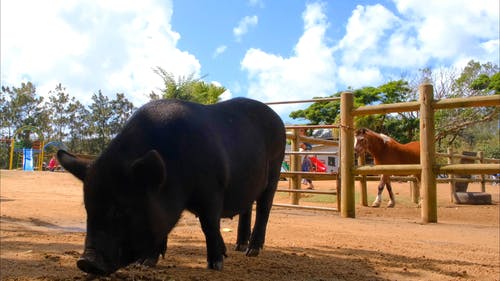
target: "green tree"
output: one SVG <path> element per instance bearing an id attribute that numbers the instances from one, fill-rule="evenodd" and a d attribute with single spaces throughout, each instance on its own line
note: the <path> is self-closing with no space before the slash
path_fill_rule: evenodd
<path id="1" fill-rule="evenodd" d="M 1 111 L 0 118 L 0 140 L 4 140 L 6 142 L 0 141 L 0 169 L 8 168 L 9 162 L 9 143 L 6 141 L 10 139 L 12 134 L 11 131 L 11 126 L 9 123 L 9 119 L 7 115 L 9 108 L 9 102 L 6 95 L 3 90 L 0 93 L 0 113 Z"/>
<path id="2" fill-rule="evenodd" d="M 105 148 L 114 136 L 119 133 L 124 124 L 132 114 L 134 110 L 134 105 L 125 98 L 124 94 L 120 93 L 116 93 L 116 99 L 111 100 L 99 90 L 98 93 L 93 95 L 92 98 L 93 103 L 89 106 L 88 115 L 83 117 L 81 120 L 90 124 L 88 127 L 84 127 L 84 130 L 87 136 L 85 151 L 91 154 L 100 154 Z M 85 115 L 86 111 L 79 111 Z"/>
<path id="3" fill-rule="evenodd" d="M 96 139 L 96 145 L 95 150 L 92 148 L 93 152 L 100 152 L 104 150 L 104 149 L 111 139 L 111 132 L 110 121 L 112 117 L 113 113 L 112 111 L 113 109 L 108 97 L 102 94 L 100 89 L 97 94 L 93 94 L 92 99 L 93 103 L 89 106 L 90 112 L 90 118 L 87 120 L 91 122 L 90 123 L 88 134 L 89 139 Z"/>
<path id="4" fill-rule="evenodd" d="M 435 116 L 436 138 L 438 150 L 445 151 L 447 147 L 467 147 L 471 149 L 477 144 L 476 129 L 491 121 L 498 120 L 498 116 L 500 112 L 499 107 L 471 107 L 469 108 L 461 108 L 441 110 L 436 111 Z M 499 67 L 491 63 L 486 63 L 482 64 L 471 60 L 460 73 L 454 77 L 450 75 L 451 79 L 446 82 L 432 80 L 433 84 L 442 85 L 446 85 L 447 90 L 443 95 L 444 98 L 461 98 L 473 96 L 499 94 L 500 76 Z"/>
<path id="5" fill-rule="evenodd" d="M 328 102 L 316 102 L 312 104 L 307 108 L 303 110 L 299 110 L 291 112 L 289 116 L 294 119 L 299 119 L 308 120 L 310 124 L 329 124 L 336 123 L 338 117 L 340 113 L 340 103 L 337 101 L 332 101 Z M 336 93 L 330 97 L 339 97 L 341 93 Z"/>
<path id="6" fill-rule="evenodd" d="M 499 123 L 498 119 L 496 120 L 489 121 L 470 128 L 471 134 L 469 135 L 473 136 L 473 141 L 472 146 L 464 146 L 460 148 L 463 150 L 484 151 L 484 158 L 493 158 L 500 159 L 500 150 L 499 139 L 500 141 Z"/>
<path id="7" fill-rule="evenodd" d="M 46 124 L 47 114 L 43 106 L 43 97 L 39 97 L 36 92 L 36 87 L 30 82 L 25 83 L 21 83 L 21 87 L 6 87 L 2 86 L 2 100 L 3 105 L 2 112 L 2 122 L 1 126 L 3 131 L 7 137 L 11 138 L 16 130 L 24 126 L 28 125 L 40 128 L 42 131 L 47 128 Z M 21 137 L 24 141 L 28 141 L 32 131 L 25 131 Z"/>
<path id="8" fill-rule="evenodd" d="M 60 140 L 64 140 L 68 135 L 68 131 L 70 120 L 69 113 L 70 99 L 69 95 L 64 87 L 59 83 L 54 90 L 50 91 L 48 100 L 46 107 L 49 113 L 49 118 L 48 122 L 51 129 L 53 133 L 50 137 L 51 139 Z"/>
<path id="9" fill-rule="evenodd" d="M 379 131 L 392 136 L 402 143 L 406 143 L 418 139 L 419 123 L 419 117 L 418 112 L 401 112 L 399 113 L 382 115 Z M 382 103 L 386 104 L 406 102 L 415 100 L 415 96 L 412 95 L 412 90 L 407 81 L 403 80 L 397 80 L 395 81 L 391 81 L 379 87 L 382 97 Z"/>
<path id="10" fill-rule="evenodd" d="M 453 89 L 452 94 L 451 92 L 452 97 L 462 97 L 483 95 L 488 94 L 492 94 L 490 89 L 488 88 L 491 81 L 489 80 L 492 78 L 498 80 L 499 67 L 491 63 L 486 63 L 482 64 L 478 62 L 471 60 L 462 71 L 458 78 L 454 81 Z"/>
<path id="11" fill-rule="evenodd" d="M 112 114 L 110 122 L 110 132 L 113 136 L 119 133 L 121 129 L 126 122 L 133 113 L 135 109 L 133 103 L 126 99 L 124 93 L 117 93 L 115 99 L 111 101 Z"/>
<path id="12" fill-rule="evenodd" d="M 12 129 L 12 120 L 10 114 L 11 114 L 10 109 L 10 102 L 7 90 L 9 88 L 3 87 L 2 88 L 0 94 L 0 112 L 3 114 L 0 114 L 0 137 L 3 138 L 11 138 L 12 134 L 13 134 Z"/>
<path id="13" fill-rule="evenodd" d="M 487 88 L 486 86 L 486 90 L 491 91 L 496 95 L 499 95 L 500 93 L 500 72 L 498 72 L 490 76 L 489 78 L 489 82 Z"/>
<path id="14" fill-rule="evenodd" d="M 75 152 L 85 154 L 92 154 L 93 150 L 86 146 L 87 142 L 86 141 L 87 137 L 91 135 L 90 113 L 83 104 L 78 101 L 73 99 L 68 106 L 68 118 L 70 121 L 68 125 L 68 132 L 69 138 L 66 142 L 69 150 Z"/>
<path id="15" fill-rule="evenodd" d="M 195 74 L 192 74 L 186 77 L 180 77 L 176 80 L 173 74 L 166 71 L 160 67 L 158 67 L 152 70 L 162 78 L 165 88 L 161 90 L 161 96 L 153 91 L 150 95 L 150 99 L 169 98 L 184 100 L 205 104 L 213 104 L 219 101 L 220 95 L 227 90 L 223 87 L 217 86 L 211 83 L 207 83 L 201 80 L 193 78 Z"/>
<path id="16" fill-rule="evenodd" d="M 408 113 L 372 115 L 355 118 L 355 127 L 366 127 L 376 131 L 389 134 L 400 141 L 405 142 L 413 140 L 416 137 L 419 125 L 418 122 L 418 117 L 416 113 L 412 112 Z M 365 87 L 353 90 L 355 107 L 385 103 L 394 103 L 406 101 L 411 97 L 412 90 L 409 86 L 408 82 L 404 80 L 391 81 L 378 87 Z M 318 102 L 314 103 L 304 110 L 293 111 L 289 116 L 294 119 L 304 119 L 309 121 L 309 124 L 326 124 L 339 123 L 340 111 L 340 104 L 338 100 L 331 102 Z M 340 92 L 330 96 L 333 97 L 340 97 Z"/>

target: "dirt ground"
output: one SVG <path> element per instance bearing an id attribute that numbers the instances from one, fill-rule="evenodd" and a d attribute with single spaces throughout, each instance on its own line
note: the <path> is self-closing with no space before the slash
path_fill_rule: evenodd
<path id="1" fill-rule="evenodd" d="M 398 200 L 395 208 L 375 208 L 357 206 L 355 219 L 341 218 L 338 212 L 290 209 L 281 207 L 273 208 L 268 226 L 265 248 L 257 258 L 247 258 L 243 253 L 231 251 L 236 235 L 237 219 L 222 221 L 223 234 L 228 250 L 229 257 L 225 261 L 224 270 L 220 272 L 205 269 L 206 262 L 204 237 L 197 219 L 187 212 L 169 236 L 169 246 L 166 257 L 153 269 L 132 265 L 106 277 L 89 276 L 78 270 L 75 264 L 83 249 L 86 216 L 82 201 L 82 190 L 80 182 L 67 173 L 9 171 L 1 170 L 0 175 L 1 200 L 0 251 L 0 280 L 274 280 L 488 280 L 500 280 L 499 213 L 499 186 L 487 185 L 487 192 L 492 194 L 494 204 L 480 206 L 456 205 L 449 202 L 449 188 L 447 184 L 438 184 L 438 224 L 422 224 L 420 217 L 421 210 L 411 203 L 409 197 L 409 183 L 392 183 Z M 317 205 L 334 207 L 335 203 L 324 196 L 308 196 L 301 199 L 301 205 Z M 330 189 L 334 187 L 334 182 L 315 182 L 317 189 Z M 291 203 L 288 194 L 278 193 L 275 200 L 284 203 Z M 375 183 L 369 183 L 371 201 L 375 194 Z M 479 191 L 479 184 L 471 184 L 468 191 Z M 288 182 L 282 181 L 279 186 L 287 188 Z"/>

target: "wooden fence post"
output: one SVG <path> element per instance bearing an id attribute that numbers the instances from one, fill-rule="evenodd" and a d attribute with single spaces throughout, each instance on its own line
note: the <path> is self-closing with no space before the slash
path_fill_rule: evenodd
<path id="1" fill-rule="evenodd" d="M 300 171 L 300 155 L 290 155 L 290 162 L 291 160 L 290 170 L 295 172 Z M 293 137 L 291 140 L 291 151 L 298 151 L 299 149 L 299 136 L 298 131 L 297 129 L 293 129 Z M 297 175 L 294 175 L 291 179 L 291 188 L 294 189 L 300 189 L 301 187 L 301 176 Z M 295 205 L 299 205 L 300 193 L 295 192 L 293 193 L 292 194 L 292 204 Z"/>
<path id="2" fill-rule="evenodd" d="M 364 175 L 362 175 L 360 180 L 359 183 L 361 194 L 361 202 L 362 206 L 368 206 L 367 191 L 367 183 L 366 176 Z M 362 166 L 366 164 L 365 154 L 363 152 L 363 154 L 358 156 L 358 166 Z"/>
<path id="3" fill-rule="evenodd" d="M 414 181 L 410 181 L 410 190 L 412 201 L 413 203 L 418 204 L 420 199 L 420 189 L 421 183 L 419 182 Z"/>
<path id="4" fill-rule="evenodd" d="M 485 174 L 481 174 L 480 176 L 481 180 L 481 192 L 486 192 L 485 179 Z M 479 161 L 481 164 L 484 164 L 484 152 L 482 151 L 478 151 L 478 155 Z"/>
<path id="5" fill-rule="evenodd" d="M 340 211 L 341 209 L 341 193 L 342 195 L 341 188 L 341 180 L 340 175 L 341 174 L 337 173 L 336 182 L 336 186 L 337 196 L 336 205 L 337 211 Z"/>
<path id="6" fill-rule="evenodd" d="M 421 84 L 419 88 L 420 114 L 420 161 L 422 169 L 421 174 L 421 183 L 423 198 L 421 211 L 422 221 L 425 223 L 433 223 L 437 222 L 437 204 L 436 181 L 436 174 L 434 170 L 435 164 L 435 143 L 434 138 L 435 134 L 434 123 L 433 98 L 433 86 L 430 84 Z"/>
<path id="7" fill-rule="evenodd" d="M 341 120 L 340 131 L 341 135 L 340 146 L 340 153 L 341 163 L 340 167 L 341 185 L 341 216 L 344 217 L 355 218 L 355 203 L 354 180 L 353 170 L 354 168 L 354 128 L 352 111 L 354 107 L 353 102 L 353 94 L 350 92 L 343 92 L 341 95 Z"/>
<path id="8" fill-rule="evenodd" d="M 455 184 L 455 180 L 454 182 L 455 175 L 453 174 L 448 174 L 449 181 L 450 193 L 450 201 L 451 203 L 456 202 L 456 197 Z M 447 164 L 453 164 L 453 150 L 452 148 L 448 148 L 447 151 L 448 155 Z"/>
<path id="9" fill-rule="evenodd" d="M 13 168 L 13 162 L 15 147 L 15 139 L 13 138 L 12 137 L 11 142 L 9 157 L 9 170 L 12 170 Z"/>

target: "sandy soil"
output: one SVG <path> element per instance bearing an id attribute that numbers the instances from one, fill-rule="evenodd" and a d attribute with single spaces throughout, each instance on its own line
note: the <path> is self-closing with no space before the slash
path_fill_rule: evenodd
<path id="1" fill-rule="evenodd" d="M 82 202 L 81 184 L 69 174 L 63 173 L 9 171 L 1 170 L 0 175 L 1 200 L 0 257 L 0 280 L 254 280 L 496 280 L 500 280 L 499 227 L 499 187 L 487 185 L 487 192 L 492 193 L 494 204 L 483 206 L 457 205 L 449 203 L 449 189 L 447 184 L 439 184 L 438 189 L 438 224 L 421 224 L 420 211 L 409 199 L 409 185 L 405 183 L 393 183 L 398 202 L 394 209 L 357 206 L 355 219 L 341 218 L 338 212 L 290 209 L 277 207 L 271 213 L 265 248 L 257 258 L 247 258 L 242 253 L 230 251 L 223 271 L 219 272 L 205 269 L 206 263 L 204 237 L 196 217 L 186 213 L 169 237 L 169 247 L 166 257 L 153 269 L 132 265 L 106 277 L 88 276 L 76 268 L 75 263 L 82 251 L 85 232 L 85 212 Z M 237 220 L 222 220 L 223 236 L 229 250 L 235 242 Z M 305 202 L 310 201 L 329 201 L 323 196 L 307 196 L 300 203 L 334 207 L 335 203 Z M 316 182 L 317 189 L 329 189 L 334 187 L 334 182 Z M 291 203 L 287 194 L 279 193 L 275 200 L 284 203 Z M 375 192 L 375 183 L 370 183 L 369 194 L 373 199 Z M 468 191 L 479 191 L 479 184 L 471 184 Z M 288 182 L 284 181 L 279 184 L 287 188 Z"/>

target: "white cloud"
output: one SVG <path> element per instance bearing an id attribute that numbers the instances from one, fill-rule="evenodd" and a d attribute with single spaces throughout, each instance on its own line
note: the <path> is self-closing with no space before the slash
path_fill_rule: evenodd
<path id="1" fill-rule="evenodd" d="M 221 45 L 217 47 L 212 56 L 214 58 L 215 58 L 222 54 L 226 51 L 227 47 L 226 45 Z"/>
<path id="2" fill-rule="evenodd" d="M 336 47 L 336 51 L 341 61 L 342 66 L 339 70 L 339 79 L 345 84 L 351 86 L 375 85 L 385 82 L 388 76 L 381 73 L 393 72 L 404 72 L 435 65 L 444 65 L 462 67 L 471 59 L 499 63 L 499 2 L 484 0 L 479 1 L 455 0 L 428 1 L 414 0 L 394 0 L 397 11 L 396 15 L 380 4 L 369 6 L 357 6 L 348 21 L 345 35 Z"/>
<path id="3" fill-rule="evenodd" d="M 53 89 L 58 81 L 66 86 L 69 92 L 84 102 L 89 100 L 90 95 L 100 89 L 106 94 L 113 95 L 118 92 L 124 92 L 137 105 L 145 101 L 146 95 L 162 86 L 161 78 L 152 71 L 153 67 L 160 66 L 175 75 L 199 74 L 201 64 L 194 56 L 185 51 L 179 50 L 176 45 L 181 36 L 171 28 L 172 1 L 108 1 L 88 2 L 58 1 L 42 2 L 34 0 L 2 1 L 1 18 L 1 74 L 2 84 L 17 85 L 26 77 L 38 86 L 39 94 L 44 95 L 40 90 Z"/>
<path id="4" fill-rule="evenodd" d="M 343 56 L 342 61 L 343 64 L 349 64 L 359 61 L 364 54 L 376 54 L 378 48 L 384 35 L 397 23 L 397 17 L 385 7 L 379 4 L 373 6 L 364 6 L 358 5 L 349 19 L 346 28 L 346 34 L 340 42 L 338 47 L 342 52 Z"/>
<path id="5" fill-rule="evenodd" d="M 500 49 L 500 39 L 494 39 L 487 41 L 480 44 L 482 49 L 488 54 L 497 55 Z"/>
<path id="6" fill-rule="evenodd" d="M 233 96 L 230 90 L 228 89 L 227 89 L 219 96 L 220 100 L 220 101 L 224 101 L 232 98 Z M 224 87 L 220 82 L 216 81 L 212 81 L 211 84 L 217 87 Z"/>
<path id="7" fill-rule="evenodd" d="M 341 61 L 338 72 L 339 81 L 346 87 L 351 87 L 356 88 L 370 85 L 373 86 L 379 85 L 387 80 L 387 71 L 382 68 L 390 68 L 405 69 L 417 67 L 422 67 L 426 60 L 416 45 L 416 40 L 410 37 L 410 26 L 385 7 L 379 4 L 369 6 L 364 6 L 358 5 L 350 17 L 346 26 L 346 31 L 345 35 L 336 47 L 336 53 Z"/>
<path id="8" fill-rule="evenodd" d="M 249 81 L 248 96 L 261 101 L 271 101 L 301 99 L 316 96 L 326 96 L 332 94 L 335 89 L 335 83 L 333 78 L 335 74 L 335 64 L 333 58 L 333 51 L 325 42 L 325 34 L 328 24 L 321 4 L 315 3 L 308 5 L 303 15 L 304 25 L 304 32 L 295 47 L 291 57 L 285 58 L 278 55 L 269 54 L 259 49 L 253 48 L 247 51 L 241 63 L 242 69 L 248 72 Z M 276 109 L 282 113 L 292 108 L 282 106 Z"/>
<path id="9" fill-rule="evenodd" d="M 340 66 L 338 70 L 338 75 L 339 79 L 348 87 L 356 88 L 360 88 L 366 86 L 378 86 L 379 84 L 384 78 L 380 70 L 376 67 L 360 67 L 344 66 Z"/>
<path id="10" fill-rule="evenodd" d="M 237 41 L 240 41 L 242 36 L 246 34 L 250 28 L 257 25 L 258 23 L 258 17 L 255 15 L 251 16 L 246 16 L 240 20 L 240 21 L 237 26 L 233 28 L 233 33 Z"/>
<path id="11" fill-rule="evenodd" d="M 264 7 L 264 3 L 263 0 L 248 0 L 248 5 L 255 7 L 260 7 L 260 8 Z"/>
<path id="12" fill-rule="evenodd" d="M 473 2 L 465 0 L 422 1 L 418 0 L 393 0 L 397 10 L 392 11 L 380 4 L 363 6 L 359 5 L 354 9 L 346 25 L 345 34 L 334 47 L 328 46 L 325 32 L 328 27 L 327 17 L 321 3 L 310 3 L 303 14 L 304 32 L 294 48 L 292 55 L 288 57 L 268 53 L 258 48 L 249 49 L 241 62 L 242 69 L 248 73 L 248 97 L 264 101 L 291 100 L 330 95 L 334 92 L 350 87 L 376 86 L 403 74 L 426 67 L 462 67 L 471 59 L 486 62 L 499 63 L 499 1 L 482 0 Z M 277 110 L 283 117 L 292 109 L 288 106 L 280 106 Z"/>
<path id="13" fill-rule="evenodd" d="M 234 97 L 233 96 L 232 92 L 228 89 L 225 91 L 219 96 L 221 101 L 225 101 L 230 99 Z"/>
<path id="14" fill-rule="evenodd" d="M 408 0 L 395 0 L 397 9 L 406 21 L 411 21 L 416 34 L 415 38 L 420 46 L 421 53 L 428 56 L 430 58 L 453 63 L 466 57 L 491 61 L 491 58 L 497 58 L 493 61 L 498 63 L 498 47 L 493 54 L 487 49 L 482 48 L 483 44 L 491 40 L 498 41 L 498 37 L 500 32 L 499 21 L 499 1 L 483 0 L 474 1 L 460 0 L 424 1 Z"/>

